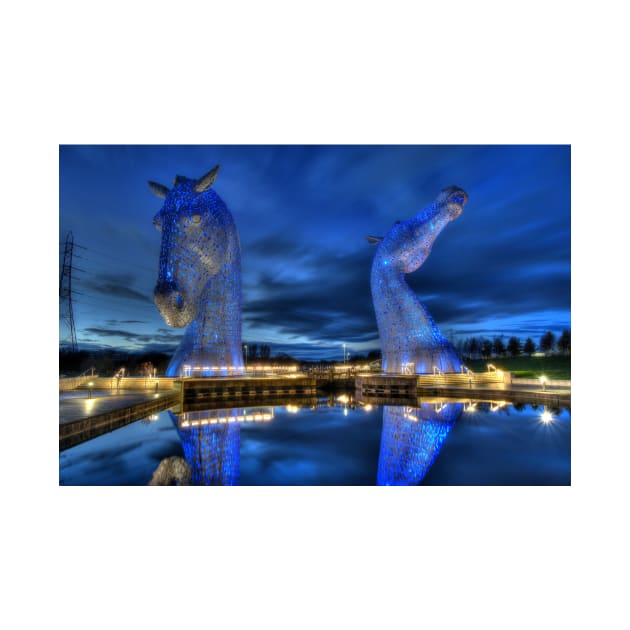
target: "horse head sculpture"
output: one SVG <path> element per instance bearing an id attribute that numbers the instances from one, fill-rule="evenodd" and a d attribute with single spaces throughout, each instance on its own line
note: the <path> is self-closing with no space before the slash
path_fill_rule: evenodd
<path id="1" fill-rule="evenodd" d="M 373 262 L 371 274 L 371 288 L 382 350 L 383 369 L 387 372 L 431 373 L 436 368 L 444 372 L 456 372 L 460 370 L 461 361 L 452 345 L 441 333 L 425 307 L 404 280 L 404 275 L 415 271 L 426 261 L 437 237 L 447 224 L 459 216 L 468 200 L 467 194 L 460 187 L 452 186 L 440 192 L 434 202 L 407 221 L 396 223 L 383 238 L 367 236 L 368 242 L 378 245 Z"/>
<path id="2" fill-rule="evenodd" d="M 164 200 L 163 206 L 154 218 L 154 225 L 162 234 L 158 279 L 154 293 L 155 302 L 167 325 L 175 327 L 187 327 L 182 342 L 169 363 L 166 376 L 192 375 L 201 376 L 240 374 L 244 371 L 241 344 L 241 271 L 239 238 L 234 221 L 226 205 L 212 188 L 219 170 L 217 166 L 198 180 L 177 176 L 171 189 L 154 182 L 148 182 L 152 192 Z"/>

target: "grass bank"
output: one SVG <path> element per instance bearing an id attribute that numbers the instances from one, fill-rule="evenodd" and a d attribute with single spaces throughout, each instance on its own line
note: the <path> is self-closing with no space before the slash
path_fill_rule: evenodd
<path id="1" fill-rule="evenodd" d="M 466 361 L 466 365 L 475 372 L 482 372 L 487 370 L 487 364 L 490 363 L 499 369 L 513 373 L 515 377 L 526 378 L 537 378 L 543 375 L 551 379 L 571 379 L 571 362 L 569 356 L 532 357 L 524 357 L 504 358 L 496 358 Z"/>

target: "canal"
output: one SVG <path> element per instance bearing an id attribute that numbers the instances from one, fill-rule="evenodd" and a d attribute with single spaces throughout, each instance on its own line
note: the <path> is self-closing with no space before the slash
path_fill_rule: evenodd
<path id="1" fill-rule="evenodd" d="M 153 479 L 157 485 L 485 485 L 571 485 L 571 426 L 569 409 L 500 402 L 435 399 L 417 406 L 391 405 L 378 406 L 355 401 L 350 395 L 335 394 L 327 398 L 313 398 L 311 404 L 272 406 L 261 404 L 240 407 L 175 413 L 172 409 L 159 412 L 59 453 L 60 485 L 147 485 Z"/>

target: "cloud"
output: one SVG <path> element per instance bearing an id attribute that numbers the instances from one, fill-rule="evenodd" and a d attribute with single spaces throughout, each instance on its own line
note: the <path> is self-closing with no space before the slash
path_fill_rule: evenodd
<path id="1" fill-rule="evenodd" d="M 340 340 L 361 342 L 374 339 L 376 330 L 370 294 L 369 275 L 372 252 L 368 246 L 359 252 L 342 255 L 322 249 L 313 248 L 300 254 L 298 263 L 295 249 L 291 243 L 280 242 L 273 255 L 280 260 L 289 260 L 293 266 L 292 276 L 286 276 L 281 279 L 268 271 L 258 272 L 252 292 L 257 297 L 244 301 L 244 321 L 251 332 L 257 329 L 271 330 L 287 339 L 309 338 L 314 342 L 335 342 Z M 247 296 L 249 285 L 243 290 Z"/>
<path id="2" fill-rule="evenodd" d="M 149 322 L 146 320 L 125 320 L 109 319 L 111 320 L 106 320 L 105 323 L 108 326 L 116 326 L 122 324 L 145 324 Z"/>
<path id="3" fill-rule="evenodd" d="M 342 341 L 364 349 L 379 341 L 370 290 L 370 272 L 374 249 L 366 244 L 365 234 L 383 235 L 397 219 L 405 220 L 431 202 L 441 188 L 456 183 L 468 192 L 470 200 L 463 215 L 445 229 L 422 268 L 405 278 L 444 331 L 493 330 L 498 334 L 517 325 L 519 316 L 524 329 L 548 328 L 570 319 L 571 269 L 570 147 L 536 146 L 295 146 L 102 147 L 60 150 L 60 226 L 74 229 L 77 243 L 113 254 L 108 272 L 82 278 L 89 297 L 103 305 L 98 311 L 111 319 L 90 321 L 91 326 L 135 334 L 132 342 L 163 343 L 148 332 L 164 333 L 151 296 L 156 276 L 149 269 L 157 266 L 159 239 L 150 224 L 160 202 L 148 193 L 147 178 L 168 184 L 177 172 L 193 177 L 218 162 L 223 164 L 216 188 L 233 212 L 242 245 L 244 339 L 299 351 L 310 345 L 318 356 L 327 347 L 332 354 Z M 113 319 L 110 309 L 120 308 L 125 319 Z M 114 265 L 116 256 L 132 264 L 121 267 Z M 94 208 L 89 216 L 75 209 L 89 206 Z M 104 217 L 94 230 L 94 216 Z M 107 192 L 95 199 L 94 190 Z M 138 312 L 142 303 L 152 308 Z"/>
<path id="4" fill-rule="evenodd" d="M 168 332 L 148 334 L 137 333 L 129 330 L 106 328 L 91 327 L 83 329 L 88 333 L 104 337 L 117 337 L 136 344 L 174 344 L 179 343 L 184 335 L 180 334 Z"/>
<path id="5" fill-rule="evenodd" d="M 111 297 L 149 303 L 153 304 L 153 298 L 130 287 L 135 281 L 135 277 L 130 274 L 117 274 L 105 273 L 96 275 L 91 278 L 83 280 L 83 285 L 88 291 L 92 291 Z"/>

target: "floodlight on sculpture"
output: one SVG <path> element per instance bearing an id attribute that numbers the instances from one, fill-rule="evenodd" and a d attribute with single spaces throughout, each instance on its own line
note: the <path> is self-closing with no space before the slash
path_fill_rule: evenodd
<path id="1" fill-rule="evenodd" d="M 369 242 L 377 245 L 371 273 L 371 288 L 381 345 L 383 371 L 393 373 L 432 373 L 437 369 L 443 372 L 459 372 L 462 362 L 452 344 L 442 335 L 430 314 L 405 281 L 404 275 L 417 270 L 426 260 L 437 237 L 447 224 L 460 215 L 468 199 L 467 195 L 460 187 L 452 186 L 441 191 L 436 200 L 409 220 L 396 222 L 383 238 L 367 236 Z"/>
<path id="2" fill-rule="evenodd" d="M 234 221 L 226 205 L 212 187 L 218 172 L 219 165 L 198 180 L 177 176 L 171 189 L 149 181 L 150 189 L 165 202 L 154 218 L 154 225 L 162 234 L 158 279 L 154 293 L 155 304 L 169 327 L 186 327 L 183 338 L 167 368 L 166 376 L 212 376 L 244 373 L 241 340 L 241 267 L 239 238 Z"/>

